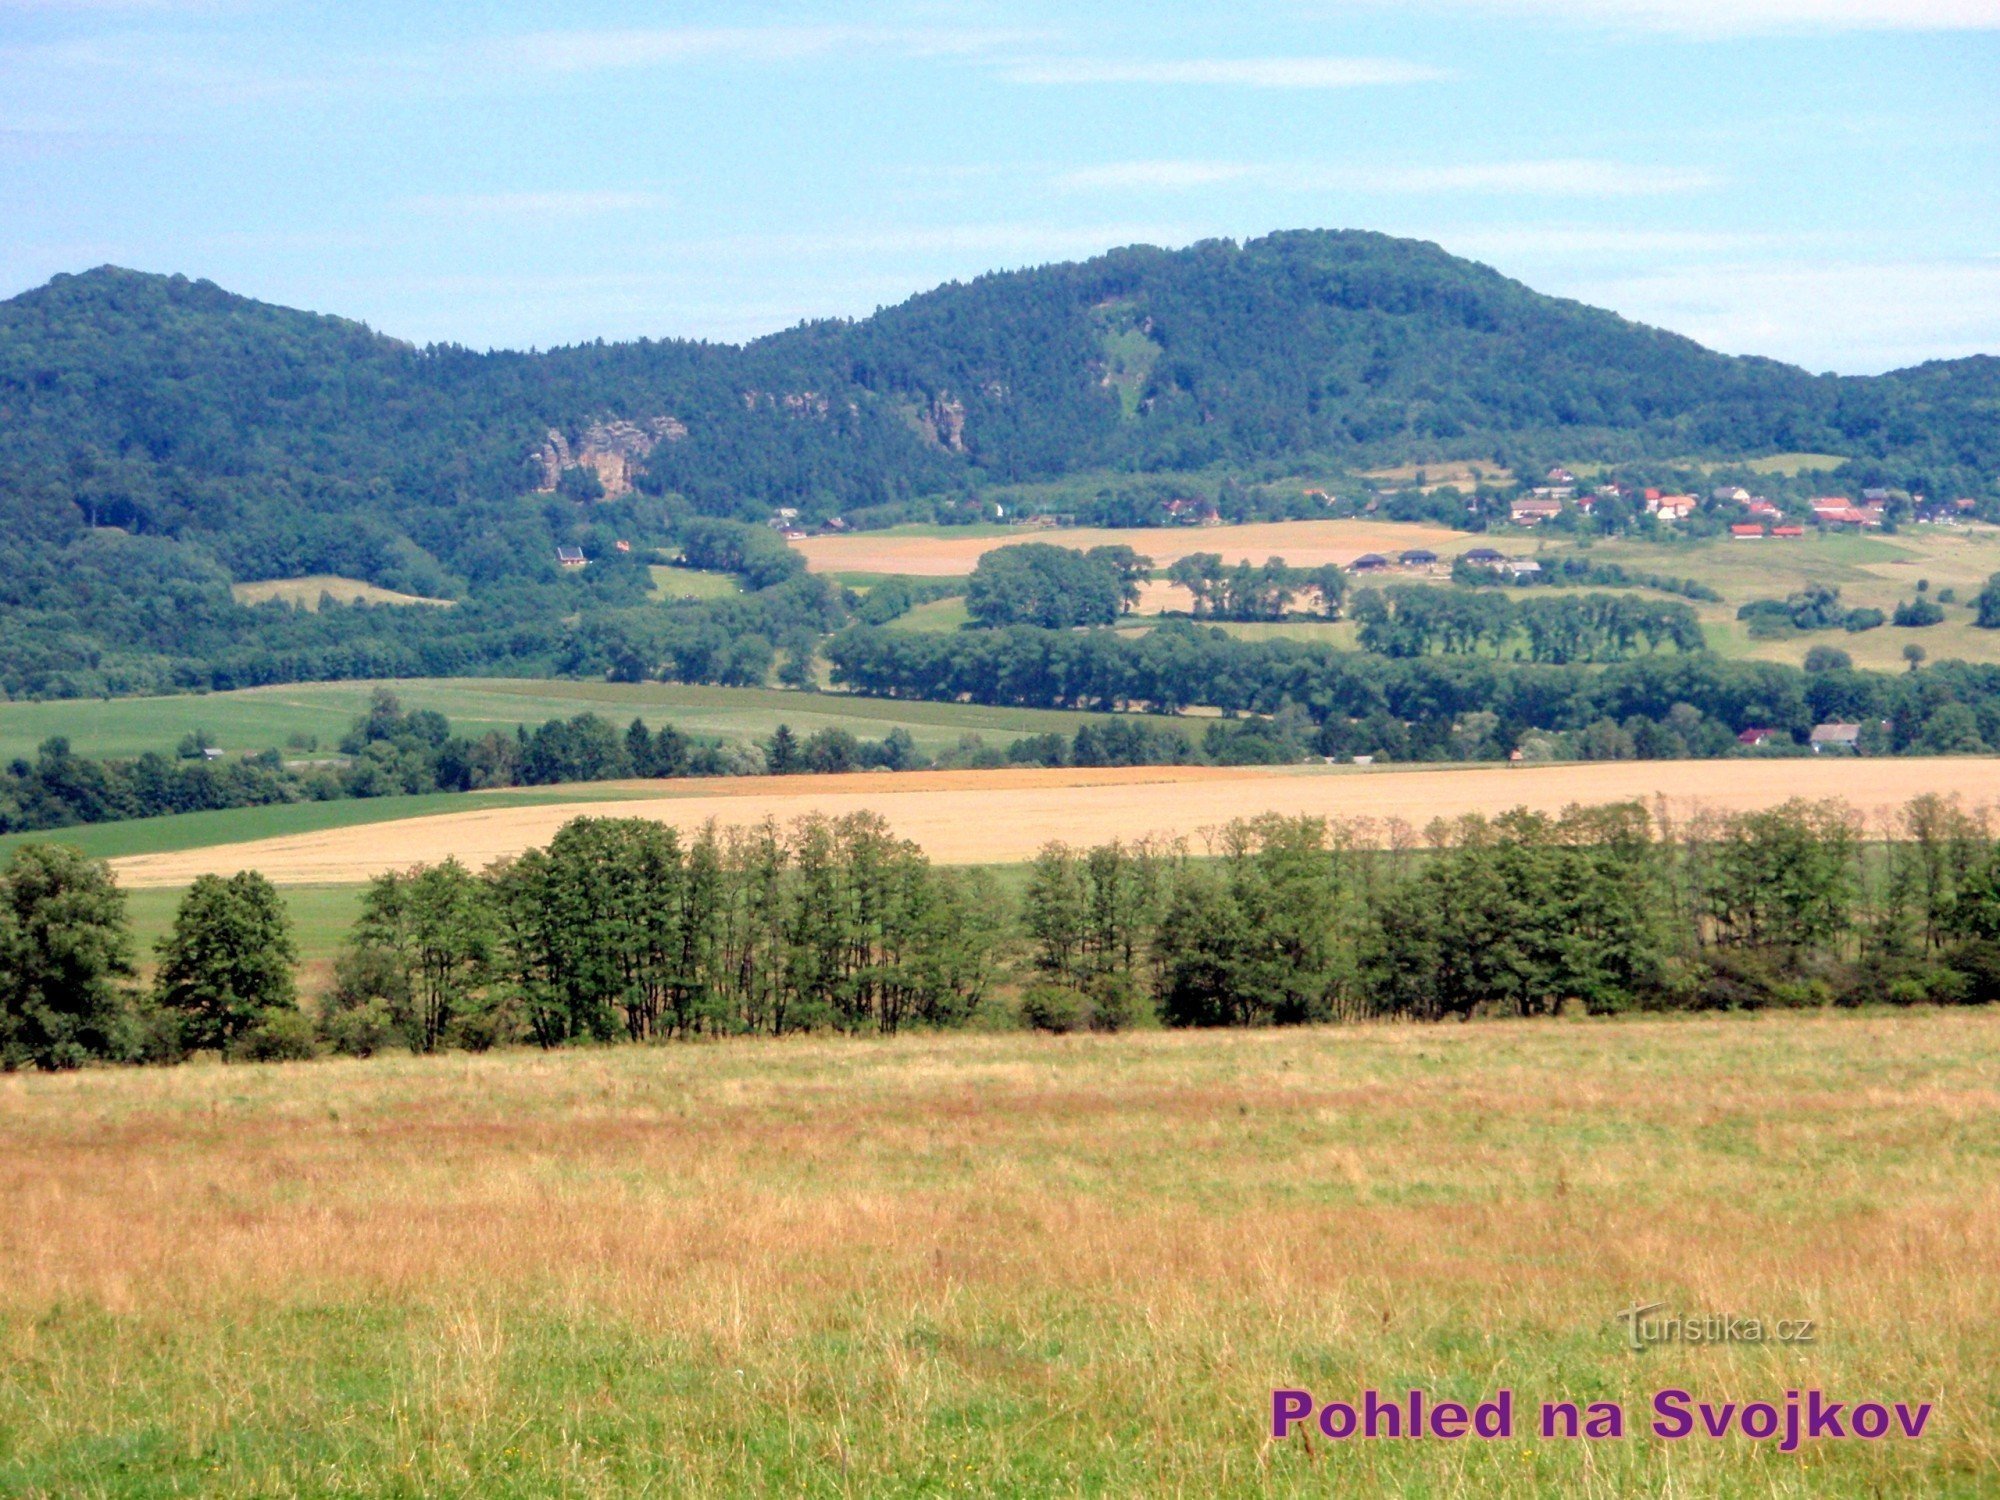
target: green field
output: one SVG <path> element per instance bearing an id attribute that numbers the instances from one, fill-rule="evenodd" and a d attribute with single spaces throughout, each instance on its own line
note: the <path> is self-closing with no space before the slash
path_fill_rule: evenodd
<path id="1" fill-rule="evenodd" d="M 954 631 L 968 626 L 972 621 L 963 596 L 951 596 L 918 605 L 889 622 L 885 628 L 892 631 Z"/>
<path id="2" fill-rule="evenodd" d="M 301 968 L 301 988 L 312 995 L 357 916 L 364 887 L 352 885 L 331 886 L 288 886 L 278 892 L 290 915 Z M 151 965 L 157 941 L 168 932 L 186 888 L 145 888 L 125 893 L 141 968 Z"/>
<path id="3" fill-rule="evenodd" d="M 649 570 L 653 581 L 652 594 L 663 599 L 711 599 L 737 596 L 743 592 L 741 580 L 733 574 L 693 569 L 675 565 L 652 565 Z"/>
<path id="4" fill-rule="evenodd" d="M 94 1072 L 0 1078 L 0 1348 L 0 1494 L 25 1497 L 282 1496 L 1455 1496 L 1969 1497 L 1993 1494 L 2000 1357 L 2000 1014 L 1989 1008 L 1040 1037 L 1014 1034 L 833 1038 Z M 1921 1440 L 1659 1440 L 1646 1427 L 1652 1393 L 1672 1387 L 1710 1403 L 1785 1402 L 1787 1390 L 1934 1407 Z M 1503 1441 L 1270 1439 L 1272 1390 L 1357 1402 L 1364 1388 L 1472 1403 L 1513 1391 L 1517 1428 Z M 1684 1317 L 1812 1321 L 1808 1340 L 1628 1346 L 1615 1313 L 1650 1301 Z M 1616 1441 L 1541 1437 L 1540 1401 L 1616 1402 L 1631 1423 Z"/>
<path id="5" fill-rule="evenodd" d="M 449 606 L 454 601 L 396 592 L 359 580 L 331 574 L 321 574 L 296 578 L 238 583 L 231 585 L 232 596 L 240 603 L 255 604 L 279 599 L 316 612 L 324 596 L 339 603 L 367 602 L 373 604 Z"/>
<path id="6" fill-rule="evenodd" d="M 946 749 L 970 732 L 1000 744 L 1017 737 L 1051 731 L 1070 733 L 1093 717 L 1086 714 L 872 699 L 840 694 L 651 683 L 619 684 L 591 681 L 466 678 L 308 684 L 156 698 L 0 703 L 0 757 L 32 756 L 37 745 L 52 735 L 66 735 L 79 755 L 133 756 L 148 750 L 171 751 L 182 736 L 199 728 L 227 752 L 245 752 L 284 745 L 292 734 L 316 737 L 322 752 L 331 752 L 379 686 L 395 691 L 406 709 L 432 708 L 447 715 L 456 731 L 470 736 L 592 711 L 622 726 L 637 716 L 654 728 L 669 724 L 688 734 L 761 741 L 784 721 L 802 735 L 833 725 L 874 740 L 901 726 L 927 751 Z"/>
<path id="7" fill-rule="evenodd" d="M 480 806 L 512 806 L 577 801 L 629 799 L 648 795 L 673 796 L 680 783 L 662 780 L 635 791 L 633 783 L 540 788 L 517 788 L 477 793 L 446 793 L 280 804 L 72 826 L 49 831 L 0 835 L 0 860 L 21 843 L 54 841 L 77 847 L 95 859 L 213 847 L 233 843 L 466 810 Z"/>

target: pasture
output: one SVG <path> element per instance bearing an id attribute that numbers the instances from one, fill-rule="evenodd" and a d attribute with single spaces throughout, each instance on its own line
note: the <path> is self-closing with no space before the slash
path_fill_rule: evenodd
<path id="1" fill-rule="evenodd" d="M 652 579 L 652 592 L 656 597 L 667 600 L 709 599 L 733 597 L 743 592 L 742 582 L 735 575 L 674 565 L 655 564 L 648 569 Z"/>
<path id="2" fill-rule="evenodd" d="M 22 1497 L 359 1494 L 1207 1495 L 1826 1496 L 1989 1494 L 2000 1425 L 1992 1373 L 2000 1359 L 2000 1014 L 1987 1010 L 1411 1025 L 1061 1038 L 970 1034 L 113 1071 L 0 1078 L 1 1492 Z M 1784 1401 L 1787 1390 L 1935 1406 L 1921 1441 L 1659 1441 L 1644 1426 L 1651 1393 L 1675 1386 L 1709 1402 Z M 1509 1388 L 1525 1414 L 1507 1441 L 1269 1439 L 1270 1392 L 1281 1385 L 1353 1400 L 1367 1387 L 1472 1403 Z M 1813 1320 L 1810 1342 L 1627 1346 L 1616 1312 L 1651 1301 L 1680 1316 Z M 1622 1441 L 1542 1439 L 1532 1415 L 1542 1399 L 1619 1402 L 1634 1422 Z"/>
<path id="3" fill-rule="evenodd" d="M 200 729 L 229 754 L 285 746 L 294 735 L 317 742 L 318 753 L 331 753 L 379 687 L 394 691 L 406 710 L 433 709 L 446 714 L 458 734 L 474 736 L 592 712 L 621 727 L 637 716 L 654 729 L 667 725 L 689 734 L 741 740 L 764 740 L 784 721 L 802 737 L 825 727 L 840 727 L 862 738 L 878 739 L 900 726 L 927 752 L 948 748 L 972 733 L 1000 746 L 1017 737 L 1047 732 L 1069 733 L 1101 716 L 1082 713 L 881 700 L 837 693 L 802 693 L 789 690 L 550 679 L 456 678 L 297 684 L 217 693 L 155 697 L 0 703 L 0 757 L 32 756 L 37 745 L 54 734 L 67 736 L 77 754 L 104 757 L 135 756 L 148 750 L 171 752 L 182 736 Z"/>
<path id="4" fill-rule="evenodd" d="M 360 580 L 327 574 L 288 579 L 264 580 L 231 584 L 231 594 L 238 602 L 251 605 L 280 600 L 316 612 L 326 597 L 342 605 L 363 601 L 372 604 L 450 606 L 453 601 L 397 592 Z"/>
<path id="5" fill-rule="evenodd" d="M 1199 851 L 1204 831 L 1267 812 L 1349 819 L 1378 842 L 1417 839 L 1430 820 L 1524 806 L 1554 812 L 1567 805 L 1640 799 L 1681 815 L 1698 808 L 1731 811 L 1776 805 L 1794 797 L 1840 797 L 1878 825 L 1920 793 L 1960 794 L 1972 806 L 2000 803 L 2000 758 L 1880 759 L 1830 757 L 1443 767 L 1160 767 L 856 773 L 835 777 L 757 777 L 593 785 L 573 803 L 558 790 L 534 804 L 504 800 L 504 794 L 472 794 L 450 811 L 233 844 L 133 854 L 112 861 L 121 884 L 131 888 L 185 885 L 203 873 L 256 869 L 280 885 L 360 882 L 382 871 L 455 856 L 473 869 L 548 841 L 562 824 L 580 813 L 652 818 L 689 831 L 710 822 L 738 826 L 815 814 L 874 811 L 938 862 L 967 866 L 1027 861 L 1051 838 L 1081 845 L 1155 835 L 1187 838 Z"/>

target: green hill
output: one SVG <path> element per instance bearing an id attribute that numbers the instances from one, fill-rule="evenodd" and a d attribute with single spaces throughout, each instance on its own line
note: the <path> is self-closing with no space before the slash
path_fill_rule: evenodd
<path id="1" fill-rule="evenodd" d="M 0 604 L 14 624 L 0 676 L 7 691 L 122 690 L 218 680 L 193 668 L 254 637 L 260 653 L 224 675 L 229 683 L 317 675 L 546 669 L 567 649 L 549 621 L 646 596 L 645 561 L 695 514 L 757 520 L 793 505 L 807 523 L 904 501 L 1084 474 L 1198 469 L 1270 474 L 1452 457 L 1496 458 L 1528 473 L 1544 462 L 1815 452 L 1855 455 L 1846 480 L 1993 498 L 2000 458 L 2000 360 L 1974 359 L 1863 379 L 1816 376 L 1769 360 L 1732 358 L 1597 309 L 1553 298 L 1426 243 L 1355 232 L 1298 232 L 1168 251 L 1144 247 L 942 287 L 860 321 L 815 322 L 739 347 L 672 339 L 524 353 L 411 346 L 347 320 L 260 304 L 204 282 L 101 267 L 0 302 Z M 336 574 L 404 594 L 464 601 L 450 620 L 382 620 L 353 609 L 309 626 L 231 600 L 229 584 Z M 583 577 L 556 568 L 556 545 L 582 546 L 594 563 Z"/>

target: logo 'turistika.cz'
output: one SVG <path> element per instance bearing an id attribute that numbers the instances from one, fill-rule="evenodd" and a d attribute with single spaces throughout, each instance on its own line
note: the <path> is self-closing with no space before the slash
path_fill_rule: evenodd
<path id="1" fill-rule="evenodd" d="M 1663 1301 L 1629 1307 L 1614 1314 L 1613 1321 L 1621 1326 L 1628 1349 L 1638 1354 L 1655 1345 L 1677 1343 L 1686 1345 L 1721 1344 L 1809 1344 L 1817 1341 L 1817 1322 L 1813 1319 L 1767 1319 L 1716 1314 L 1686 1315 L 1664 1313 Z"/>

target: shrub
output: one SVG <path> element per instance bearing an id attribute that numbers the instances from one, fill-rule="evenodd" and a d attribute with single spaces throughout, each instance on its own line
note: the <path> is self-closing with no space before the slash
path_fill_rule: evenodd
<path id="1" fill-rule="evenodd" d="M 230 1060 L 266 1062 L 308 1060 L 320 1054 L 318 1040 L 312 1020 L 296 1007 L 284 1008 L 273 1007 L 264 1011 L 254 1024 L 240 1034 L 228 1050 Z"/>
<path id="2" fill-rule="evenodd" d="M 386 1003 L 378 998 L 369 998 L 342 1008 L 331 1009 L 321 1017 L 320 1034 L 328 1048 L 341 1056 L 368 1057 L 405 1039 Z"/>
<path id="3" fill-rule="evenodd" d="M 1018 1011 L 1023 1025 L 1035 1030 L 1063 1034 L 1074 1031 L 1084 1024 L 1090 1007 L 1086 996 L 1070 986 L 1039 982 L 1023 991 Z"/>

